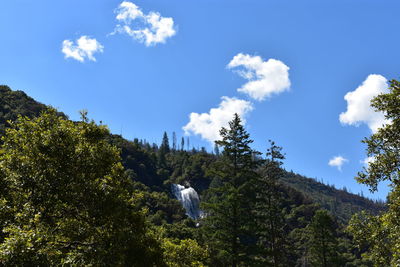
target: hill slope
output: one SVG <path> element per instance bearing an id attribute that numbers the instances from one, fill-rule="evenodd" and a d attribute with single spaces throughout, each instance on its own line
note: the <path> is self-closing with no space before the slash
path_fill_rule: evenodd
<path id="1" fill-rule="evenodd" d="M 32 98 L 27 95 L 22 91 L 15 91 L 11 90 L 8 86 L 4 85 L 0 85 L 0 134 L 4 134 L 5 129 L 8 125 L 7 121 L 17 119 L 18 115 L 26 116 L 31 118 L 39 115 L 41 111 L 45 109 L 46 105 L 38 102 Z M 66 117 L 63 113 L 59 114 Z"/>
<path id="2" fill-rule="evenodd" d="M 374 201 L 358 195 L 342 190 L 337 189 L 333 186 L 326 185 L 311 178 L 308 178 L 292 172 L 288 172 L 280 179 L 283 183 L 299 191 L 310 198 L 315 202 L 320 204 L 324 208 L 330 211 L 337 216 L 340 221 L 345 222 L 349 220 L 352 214 L 359 212 L 362 210 L 367 210 L 376 215 L 385 209 L 384 203 Z"/>
<path id="3" fill-rule="evenodd" d="M 156 144 L 151 146 L 145 142 L 133 141 L 129 141 L 117 135 L 110 135 L 110 142 L 114 144 L 121 149 L 123 164 L 133 178 L 150 187 L 152 191 L 169 191 L 169 183 L 174 182 L 189 182 L 196 190 L 200 192 L 207 188 L 211 178 L 206 176 L 206 170 L 210 163 L 215 160 L 215 156 L 202 151 L 175 151 L 173 155 L 167 155 L 165 162 L 160 163 L 156 156 L 159 150 Z M 376 214 L 385 209 L 384 204 L 375 202 L 361 196 L 337 189 L 314 180 L 291 172 L 286 172 L 285 176 L 280 179 L 283 184 L 303 193 L 305 197 L 320 205 L 322 207 L 331 211 L 340 221 L 345 222 L 356 212 L 363 210 Z M 0 134 L 4 134 L 4 130 L 7 126 L 7 120 L 14 120 L 20 115 L 31 117 L 37 116 L 40 112 L 46 108 L 46 105 L 38 102 L 21 91 L 13 91 L 7 86 L 2 85 L 0 88 Z M 65 116 L 62 112 L 60 116 Z"/>

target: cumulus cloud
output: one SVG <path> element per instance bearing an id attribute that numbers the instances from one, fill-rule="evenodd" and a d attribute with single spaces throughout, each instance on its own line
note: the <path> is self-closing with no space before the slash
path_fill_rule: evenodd
<path id="1" fill-rule="evenodd" d="M 148 46 L 154 45 L 160 43 L 165 43 L 167 39 L 175 35 L 176 32 L 173 19 L 169 17 L 163 17 L 157 12 L 151 11 L 146 14 L 136 5 L 134 3 L 127 1 L 123 1 L 115 11 L 117 15 L 116 18 L 119 23 L 112 34 L 119 33 L 126 34 Z"/>
<path id="2" fill-rule="evenodd" d="M 347 162 L 349 161 L 345 158 L 341 156 L 336 156 L 329 160 L 328 165 L 332 167 L 337 167 L 340 172 L 342 169 L 342 165 Z"/>
<path id="3" fill-rule="evenodd" d="M 236 72 L 245 79 L 249 81 L 237 90 L 247 94 L 252 98 L 256 100 L 261 101 L 274 94 L 278 94 L 283 92 L 289 90 L 290 86 L 289 73 L 289 67 L 281 61 L 274 59 L 269 59 L 268 61 L 264 61 L 260 56 L 251 56 L 247 54 L 239 53 L 231 60 L 227 66 L 230 69 L 241 67 L 243 68 Z"/>
<path id="4" fill-rule="evenodd" d="M 344 98 L 347 102 L 347 111 L 340 114 L 339 120 L 343 124 L 353 125 L 357 126 L 363 123 L 367 124 L 371 131 L 374 133 L 384 124 L 390 123 L 385 119 L 384 114 L 380 112 L 376 112 L 370 105 L 372 98 L 382 93 L 388 93 L 388 88 L 387 79 L 380 75 L 374 74 L 370 74 L 367 78 L 356 90 L 347 93 Z"/>
<path id="5" fill-rule="evenodd" d="M 213 142 L 220 138 L 219 132 L 222 127 L 227 127 L 229 122 L 233 119 L 234 113 L 237 113 L 241 118 L 244 125 L 245 123 L 245 117 L 253 108 L 252 104 L 247 101 L 235 98 L 224 96 L 221 102 L 217 108 L 211 108 L 209 113 L 191 113 L 189 123 L 182 128 L 186 134 L 191 134 L 189 133 L 200 135 L 204 139 Z"/>
<path id="6" fill-rule="evenodd" d="M 81 62 L 83 62 L 87 59 L 92 61 L 96 61 L 96 58 L 94 56 L 95 53 L 102 53 L 104 48 L 97 40 L 93 38 L 93 39 L 86 36 L 82 36 L 78 39 L 77 39 L 75 44 L 70 40 L 64 40 L 62 44 L 62 52 L 65 56 L 65 58 L 72 58 Z"/>
<path id="7" fill-rule="evenodd" d="M 116 10 L 115 13 L 117 14 L 116 19 L 119 21 L 123 21 L 128 24 L 129 23 L 133 20 L 143 17 L 144 15 L 143 13 L 138 6 L 131 2 L 123 1 Z"/>

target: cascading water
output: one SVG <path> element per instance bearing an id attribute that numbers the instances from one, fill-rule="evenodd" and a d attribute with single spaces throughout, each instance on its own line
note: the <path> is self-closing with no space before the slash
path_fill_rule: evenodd
<path id="1" fill-rule="evenodd" d="M 187 187 L 177 184 L 172 184 L 172 192 L 177 199 L 181 202 L 186 211 L 186 214 L 193 219 L 197 219 L 201 217 L 202 216 L 202 212 L 199 208 L 199 197 L 196 191 L 191 187 L 185 188 Z"/>

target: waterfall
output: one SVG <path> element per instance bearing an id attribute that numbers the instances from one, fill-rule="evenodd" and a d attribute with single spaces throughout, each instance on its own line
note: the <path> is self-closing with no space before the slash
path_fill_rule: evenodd
<path id="1" fill-rule="evenodd" d="M 199 208 L 199 197 L 196 191 L 191 187 L 185 188 L 187 187 L 177 184 L 172 184 L 172 192 L 177 199 L 181 202 L 186 211 L 186 213 L 190 218 L 194 219 L 198 219 L 202 215 L 202 211 Z"/>

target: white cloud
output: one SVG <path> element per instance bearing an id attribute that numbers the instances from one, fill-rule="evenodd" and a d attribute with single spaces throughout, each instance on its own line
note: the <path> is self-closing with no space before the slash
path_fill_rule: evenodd
<path id="1" fill-rule="evenodd" d="M 387 79 L 380 75 L 374 74 L 370 74 L 367 78 L 356 90 L 347 93 L 344 98 L 347 102 L 347 111 L 340 114 L 339 120 L 343 124 L 353 125 L 357 126 L 363 123 L 367 124 L 371 131 L 374 133 L 384 124 L 390 123 L 384 118 L 384 114 L 380 112 L 376 112 L 370 105 L 371 100 L 376 96 L 382 93 L 388 93 L 388 88 Z"/>
<path id="2" fill-rule="evenodd" d="M 116 10 L 117 15 L 116 19 L 120 21 L 123 21 L 128 24 L 129 23 L 137 18 L 139 18 L 143 17 L 143 13 L 138 6 L 131 2 L 123 1 Z"/>
<path id="3" fill-rule="evenodd" d="M 343 164 L 347 162 L 348 162 L 348 160 L 341 156 L 335 156 L 337 157 L 333 157 L 330 161 L 329 159 L 328 165 L 333 167 L 337 167 L 340 172 L 342 168 L 342 166 Z"/>
<path id="4" fill-rule="evenodd" d="M 200 135 L 202 138 L 212 142 L 220 138 L 219 132 L 222 127 L 227 127 L 229 122 L 233 119 L 234 113 L 237 113 L 241 118 L 244 125 L 245 123 L 245 116 L 254 108 L 250 102 L 240 99 L 223 96 L 221 102 L 217 108 L 210 109 L 209 113 L 191 113 L 189 123 L 183 127 L 186 135 L 191 133 Z"/>
<path id="5" fill-rule="evenodd" d="M 87 59 L 93 61 L 97 61 L 93 54 L 96 53 L 102 53 L 104 48 L 97 40 L 93 38 L 93 39 L 86 36 L 82 36 L 76 40 L 76 44 L 69 40 L 64 40 L 62 44 L 62 51 L 66 58 L 72 58 L 81 62 L 83 62 Z"/>
<path id="6" fill-rule="evenodd" d="M 124 1 L 118 7 L 115 12 L 117 14 L 116 18 L 120 24 L 118 24 L 112 34 L 119 33 L 124 33 L 141 42 L 148 46 L 154 45 L 158 43 L 165 43 L 167 38 L 174 36 L 176 32 L 173 19 L 169 17 L 163 17 L 157 12 L 152 11 L 147 14 L 143 13 L 139 7 L 132 2 Z"/>
<path id="7" fill-rule="evenodd" d="M 230 69 L 242 66 L 244 69 L 237 71 L 238 74 L 249 81 L 237 90 L 247 94 L 255 100 L 261 101 L 272 95 L 281 93 L 290 89 L 289 71 L 289 67 L 281 61 L 274 59 L 269 59 L 268 61 L 264 61 L 260 56 L 251 56 L 247 54 L 239 53 L 231 60 L 227 66 Z"/>

